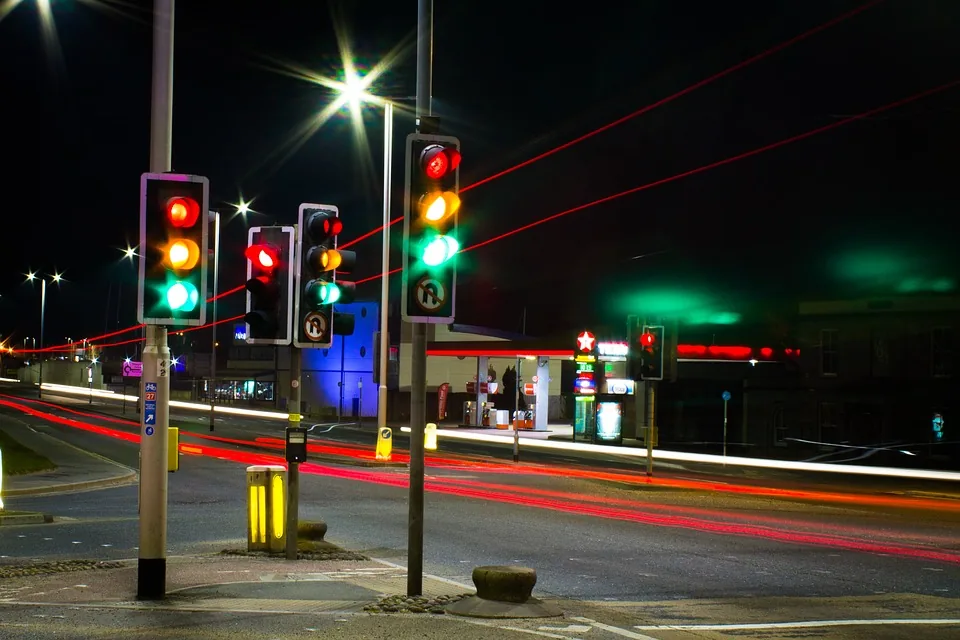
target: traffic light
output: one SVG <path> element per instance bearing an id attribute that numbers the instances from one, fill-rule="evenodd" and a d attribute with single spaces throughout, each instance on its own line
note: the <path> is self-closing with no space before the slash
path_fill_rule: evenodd
<path id="1" fill-rule="evenodd" d="M 206 177 L 179 174 L 147 173 L 141 176 L 140 260 L 138 302 L 138 319 L 141 323 L 179 327 L 205 325 L 205 299 L 203 295 L 207 286 L 208 234 L 208 198 L 209 184 Z"/>
<path id="2" fill-rule="evenodd" d="M 407 138 L 405 188 L 402 289 L 401 311 L 404 321 L 448 324 L 454 322 L 457 255 L 460 249 L 458 238 L 460 143 L 456 137 L 412 133 Z"/>
<path id="3" fill-rule="evenodd" d="M 334 305 L 352 302 L 355 294 L 356 283 L 340 280 L 338 272 L 349 272 L 353 269 L 357 255 L 351 251 L 341 251 L 337 249 L 337 239 L 343 227 L 337 206 L 303 203 L 299 210 L 297 241 L 299 261 L 298 282 L 296 294 L 296 325 L 294 329 L 294 345 L 301 348 L 328 348 L 332 342 L 332 335 L 353 335 L 355 320 L 353 314 L 334 313 Z"/>
<path id="4" fill-rule="evenodd" d="M 247 259 L 246 312 L 244 319 L 248 326 L 246 342 L 252 344 L 289 345 L 292 339 L 291 324 L 293 317 L 294 249 L 295 229 L 289 225 L 268 227 L 251 227 L 248 234 L 248 244 L 244 254 Z"/>
<path id="5" fill-rule="evenodd" d="M 640 355 L 640 380 L 664 380 L 664 326 L 648 326 L 644 325 L 642 332 L 638 338 L 638 343 L 636 347 Z"/>

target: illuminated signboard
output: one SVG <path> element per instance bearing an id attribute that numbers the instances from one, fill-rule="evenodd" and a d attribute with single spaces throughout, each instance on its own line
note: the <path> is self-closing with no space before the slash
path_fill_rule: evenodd
<path id="1" fill-rule="evenodd" d="M 601 357 L 616 358 L 626 358 L 629 353 L 629 345 L 625 342 L 599 342 L 597 345 L 597 351 Z"/>
<path id="2" fill-rule="evenodd" d="M 244 322 L 244 324 L 239 324 L 234 326 L 234 341 L 245 342 L 247 338 L 247 326 Z"/>
<path id="3" fill-rule="evenodd" d="M 605 392 L 612 395 L 633 395 L 635 392 L 635 381 L 628 379 L 615 379 L 609 378 L 605 380 L 606 391 Z"/>

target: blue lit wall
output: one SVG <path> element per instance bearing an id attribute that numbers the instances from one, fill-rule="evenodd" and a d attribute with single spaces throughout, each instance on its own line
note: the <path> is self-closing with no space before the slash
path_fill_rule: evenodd
<path id="1" fill-rule="evenodd" d="M 303 401 L 314 407 L 338 407 L 340 402 L 341 370 L 343 383 L 343 415 L 352 416 L 355 399 L 361 402 L 361 415 L 366 417 L 377 416 L 377 388 L 373 381 L 374 355 L 374 335 L 378 328 L 379 303 L 373 302 L 357 302 L 352 304 L 337 305 L 335 310 L 355 314 L 355 333 L 350 336 L 334 336 L 330 349 L 302 349 L 302 365 Z M 357 384 L 362 381 L 362 390 Z"/>

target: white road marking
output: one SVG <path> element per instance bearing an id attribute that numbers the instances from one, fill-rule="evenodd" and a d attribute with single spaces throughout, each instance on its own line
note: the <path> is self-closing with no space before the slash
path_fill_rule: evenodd
<path id="1" fill-rule="evenodd" d="M 588 625 L 568 625 L 564 627 L 539 626 L 538 630 L 543 631 L 563 632 L 570 633 L 583 633 L 588 632 L 593 628 Z"/>
<path id="2" fill-rule="evenodd" d="M 802 621 L 771 623 L 680 625 L 649 625 L 635 626 L 634 629 L 645 630 L 721 631 L 763 630 L 849 626 L 915 625 L 960 625 L 960 618 L 952 619 L 866 619 Z"/>
<path id="3" fill-rule="evenodd" d="M 597 622 L 591 619 L 582 617 L 572 617 L 573 620 L 589 624 L 593 627 L 634 640 L 656 640 L 656 639 L 646 635 L 602 623 Z"/>

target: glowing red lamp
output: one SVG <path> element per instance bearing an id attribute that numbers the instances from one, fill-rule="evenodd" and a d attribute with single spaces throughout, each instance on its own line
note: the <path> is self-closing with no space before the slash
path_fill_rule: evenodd
<path id="1" fill-rule="evenodd" d="M 460 165 L 461 155 L 456 149 L 447 148 L 440 145 L 432 145 L 423 150 L 421 157 L 421 164 L 427 177 L 433 180 L 439 180 Z"/>
<path id="2" fill-rule="evenodd" d="M 639 339 L 641 346 L 646 347 L 650 347 L 654 345 L 655 341 L 655 336 L 651 333 L 647 332 L 642 334 Z"/>
<path id="3" fill-rule="evenodd" d="M 166 204 L 166 210 L 167 218 L 174 227 L 181 228 L 188 228 L 194 226 L 198 220 L 200 209 L 199 205 L 193 198 L 185 197 L 175 197 L 168 200 Z"/>
<path id="4" fill-rule="evenodd" d="M 245 251 L 245 256 L 258 268 L 264 271 L 271 271 L 277 267 L 279 263 L 279 253 L 276 248 L 269 245 L 262 245 L 249 245 Z"/>

